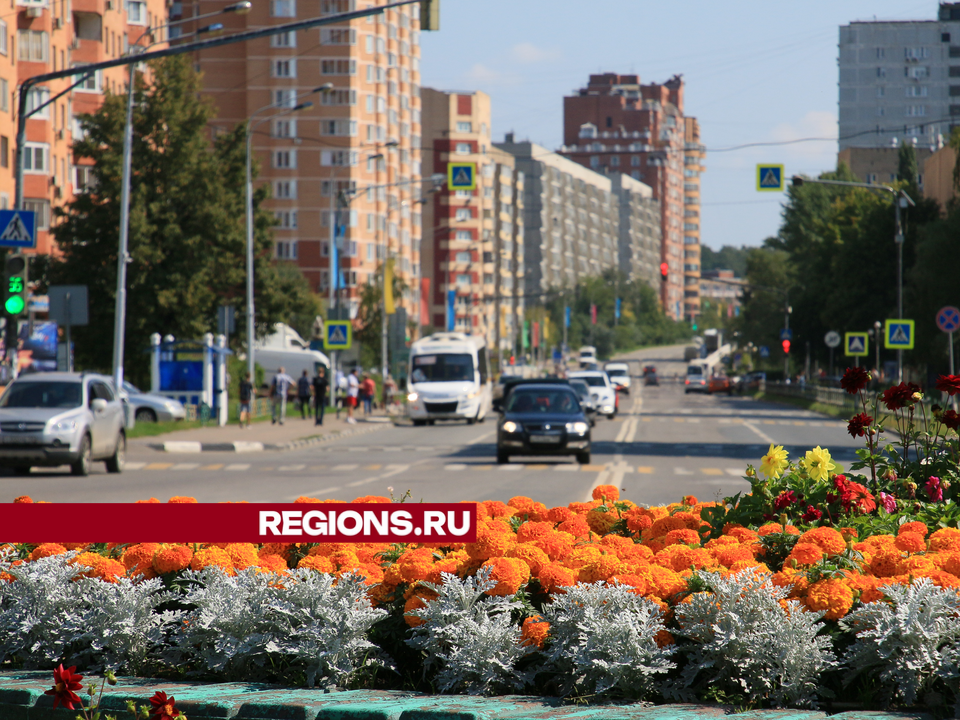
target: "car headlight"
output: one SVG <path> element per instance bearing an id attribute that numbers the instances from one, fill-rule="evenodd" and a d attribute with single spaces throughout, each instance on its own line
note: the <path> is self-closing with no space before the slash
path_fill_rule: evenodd
<path id="1" fill-rule="evenodd" d="M 600 397 L 598 393 L 593 393 L 591 396 L 593 400 L 597 401 Z"/>
<path id="2" fill-rule="evenodd" d="M 417 401 L 419 397 L 418 393 L 414 392 L 410 392 L 407 397 L 407 401 L 412 403 Z"/>
<path id="3" fill-rule="evenodd" d="M 167 402 L 163 404 L 167 410 L 172 411 L 178 411 L 182 407 L 179 403 L 173 402 Z"/>
<path id="4" fill-rule="evenodd" d="M 503 431 L 509 433 L 513 433 L 517 432 L 521 430 L 521 426 L 515 422 L 511 421 L 506 421 L 503 425 Z"/>
<path id="5" fill-rule="evenodd" d="M 59 422 L 54 425 L 53 430 L 57 432 L 69 432 L 75 430 L 77 426 L 76 420 L 64 420 Z"/>
<path id="6" fill-rule="evenodd" d="M 569 432 L 579 434 L 585 434 L 588 430 L 588 424 L 584 422 L 579 421 L 575 422 L 566 424 L 566 430 Z"/>
<path id="7" fill-rule="evenodd" d="M 474 392 L 466 394 L 466 399 L 472 399 L 476 397 L 480 394 L 479 390 Z"/>

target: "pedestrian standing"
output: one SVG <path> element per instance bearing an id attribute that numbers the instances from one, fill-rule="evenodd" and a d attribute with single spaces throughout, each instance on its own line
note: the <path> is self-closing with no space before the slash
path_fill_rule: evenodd
<path id="1" fill-rule="evenodd" d="M 392 408 L 396 402 L 397 398 L 397 385 L 392 376 L 393 375 L 388 374 L 383 388 L 384 396 L 384 406 L 386 410 L 388 407 Z"/>
<path id="2" fill-rule="evenodd" d="M 335 373 L 334 396 L 334 405 L 336 409 L 336 416 L 338 420 L 340 416 L 340 411 L 344 405 L 344 397 L 347 387 L 347 380 L 342 370 L 338 368 Z"/>
<path id="3" fill-rule="evenodd" d="M 251 406 L 253 395 L 253 388 L 251 380 L 251 374 L 247 371 L 243 380 L 241 380 L 239 387 L 239 422 L 241 430 L 249 428 L 251 416 Z"/>
<path id="4" fill-rule="evenodd" d="M 363 377 L 363 381 L 361 385 L 361 390 L 363 398 L 364 414 L 366 416 L 370 415 L 372 411 L 372 406 L 376 391 L 376 386 L 375 381 L 371 378 L 369 374 L 365 373 Z"/>
<path id="5" fill-rule="evenodd" d="M 315 425 L 323 426 L 323 418 L 328 390 L 328 381 L 326 377 L 326 369 L 322 366 L 318 366 L 317 371 L 317 375 L 313 380 L 313 385 L 315 408 Z"/>
<path id="6" fill-rule="evenodd" d="M 355 424 L 354 411 L 358 404 L 360 384 L 357 375 L 357 370 L 355 367 L 347 378 L 347 421 L 350 424 Z"/>
<path id="7" fill-rule="evenodd" d="M 292 386 L 294 381 L 292 377 L 285 373 L 284 367 L 280 367 L 277 374 L 273 378 L 271 390 L 272 394 L 272 425 L 278 422 L 282 425 L 284 424 L 289 388 Z"/>
<path id="8" fill-rule="evenodd" d="M 309 412 L 312 384 L 308 374 L 308 370 L 304 369 L 301 376 L 297 382 L 297 390 L 298 402 L 300 407 L 302 419 L 306 419 Z"/>

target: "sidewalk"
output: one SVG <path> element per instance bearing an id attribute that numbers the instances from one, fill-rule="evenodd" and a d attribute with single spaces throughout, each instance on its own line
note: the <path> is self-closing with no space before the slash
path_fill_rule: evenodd
<path id="1" fill-rule="evenodd" d="M 346 423 L 346 411 L 342 410 L 338 420 L 335 412 L 325 413 L 323 426 L 316 426 L 312 415 L 304 420 L 292 405 L 288 405 L 288 413 L 284 424 L 273 424 L 269 419 L 254 421 L 247 430 L 235 424 L 220 427 L 211 424 L 206 427 L 181 430 L 158 436 L 133 439 L 128 441 L 128 451 L 151 449 L 168 452 L 189 453 L 214 451 L 219 452 L 251 452 L 287 450 L 318 444 L 335 438 L 368 433 L 383 428 L 392 426 L 392 417 L 379 410 L 365 419 L 361 411 L 356 414 L 357 424 Z"/>

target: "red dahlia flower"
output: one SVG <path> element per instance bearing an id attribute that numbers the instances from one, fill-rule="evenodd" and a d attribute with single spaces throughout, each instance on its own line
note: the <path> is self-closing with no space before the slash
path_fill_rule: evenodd
<path id="1" fill-rule="evenodd" d="M 61 663 L 54 671 L 54 686 L 44 694 L 54 696 L 53 705 L 56 709 L 61 703 L 67 710 L 74 710 L 74 704 L 81 704 L 80 697 L 74 692 L 83 688 L 81 681 L 82 675 L 75 673 L 76 665 L 65 669 Z"/>
<path id="2" fill-rule="evenodd" d="M 774 502 L 774 511 L 779 512 L 785 509 L 797 501 L 794 493 L 791 489 L 787 491 L 781 492 Z"/>
<path id="3" fill-rule="evenodd" d="M 181 716 L 180 711 L 175 708 L 175 699 L 173 696 L 167 697 L 166 693 L 161 691 L 157 691 L 150 699 L 152 707 L 148 720 L 173 720 Z"/>
<path id="4" fill-rule="evenodd" d="M 931 501 L 943 501 L 943 493 L 940 479 L 935 476 L 930 476 L 928 481 L 925 486 L 926 492 Z"/>
<path id="5" fill-rule="evenodd" d="M 951 396 L 960 393 L 960 375 L 941 375 L 936 382 L 936 389 L 942 392 L 948 393 Z"/>
<path id="6" fill-rule="evenodd" d="M 872 417 L 865 413 L 861 413 L 852 417 L 849 422 L 847 428 L 848 433 L 853 437 L 863 437 L 866 433 L 872 422 Z"/>
<path id="7" fill-rule="evenodd" d="M 888 409 L 893 411 L 914 405 L 913 395 L 921 390 L 919 386 L 913 383 L 907 383 L 901 382 L 899 385 L 890 387 L 882 394 L 881 399 Z"/>
<path id="8" fill-rule="evenodd" d="M 801 520 L 806 523 L 810 523 L 814 522 L 818 520 L 822 517 L 822 512 L 812 506 L 808 506 L 808 507 L 804 514 L 801 516 Z"/>
<path id="9" fill-rule="evenodd" d="M 960 429 L 960 415 L 955 411 L 951 409 L 942 413 L 939 420 L 948 428 L 954 430 Z"/>
<path id="10" fill-rule="evenodd" d="M 855 394 L 865 388 L 871 379 L 870 373 L 865 368 L 859 367 L 854 367 L 846 370 L 840 382 L 841 387 L 849 394 Z"/>

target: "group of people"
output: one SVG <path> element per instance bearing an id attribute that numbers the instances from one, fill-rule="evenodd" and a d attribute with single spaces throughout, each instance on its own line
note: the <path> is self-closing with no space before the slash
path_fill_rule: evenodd
<path id="1" fill-rule="evenodd" d="M 322 425 L 328 397 L 331 389 L 324 366 L 318 366 L 316 376 L 311 379 L 307 370 L 303 370 L 302 376 L 295 381 L 281 366 L 271 382 L 269 398 L 271 402 L 271 422 L 283 425 L 286 418 L 286 408 L 291 388 L 296 387 L 296 396 L 302 419 L 307 419 L 312 402 L 316 425 Z M 376 394 L 376 381 L 368 374 L 363 372 L 362 377 L 355 367 L 347 376 L 338 370 L 334 389 L 333 403 L 339 417 L 340 407 L 345 407 L 347 412 L 347 423 L 356 424 L 355 411 L 362 403 L 364 415 L 371 415 Z M 251 406 L 254 396 L 254 390 L 249 371 L 240 384 L 239 392 L 240 410 L 240 428 L 250 427 Z M 388 377 L 388 388 L 393 382 Z"/>

